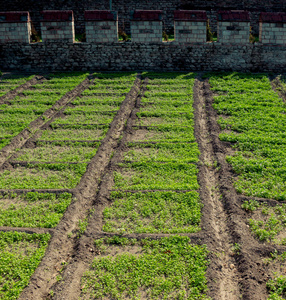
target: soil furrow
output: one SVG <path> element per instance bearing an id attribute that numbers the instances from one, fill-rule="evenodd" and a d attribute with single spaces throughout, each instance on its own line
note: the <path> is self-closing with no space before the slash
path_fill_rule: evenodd
<path id="1" fill-rule="evenodd" d="M 7 232 L 12 231 L 23 232 L 31 234 L 35 233 L 37 234 L 41 234 L 50 233 L 48 234 L 53 235 L 54 229 L 50 228 L 32 228 L 16 227 L 12 227 L 0 226 L 0 232 Z"/>
<path id="2" fill-rule="evenodd" d="M 128 143 L 141 145 L 146 144 L 159 144 L 166 143 L 166 142 L 170 144 L 193 144 L 197 142 L 180 141 L 169 141 L 163 140 L 165 141 L 149 141 L 143 142 L 145 141 L 138 141 L 140 142 L 136 141 L 128 142 Z"/>
<path id="3" fill-rule="evenodd" d="M 0 97 L 0 104 L 5 104 L 3 103 L 13 99 L 16 95 L 31 87 L 31 86 L 43 81 L 44 80 L 45 80 L 43 76 L 36 76 L 33 78 L 21 85 L 16 88 L 15 89 L 8 92 L 4 95 Z"/>
<path id="4" fill-rule="evenodd" d="M 9 193 L 24 194 L 28 192 L 46 193 L 56 193 L 54 194 L 69 193 L 74 194 L 74 189 L 0 189 L 0 193 L 1 195 Z"/>
<path id="5" fill-rule="evenodd" d="M 275 77 L 272 81 L 271 79 L 271 85 L 273 89 L 285 103 L 286 101 L 286 91 L 282 84 L 280 80 L 280 77 L 279 76 Z"/>
<path id="6" fill-rule="evenodd" d="M 76 126 L 77 127 L 96 126 L 107 126 L 110 124 L 102 123 L 92 123 L 88 124 L 88 123 L 86 124 L 78 123 L 76 124 L 52 124 L 53 128 L 72 128 Z"/>
<path id="7" fill-rule="evenodd" d="M 186 193 L 194 191 L 195 190 L 182 190 L 166 189 L 161 189 L 145 190 L 130 190 L 114 189 L 110 189 L 110 192 L 116 192 L 133 193 L 142 193 L 159 192 L 170 192 L 168 191 L 179 193 Z"/>
<path id="8" fill-rule="evenodd" d="M 174 163 L 173 161 L 159 161 L 153 160 L 149 162 L 152 163 L 165 164 Z M 137 160 L 131 161 L 123 160 L 119 163 L 133 164 L 131 163 L 139 163 L 142 161 L 135 161 Z M 184 162 L 184 164 L 197 165 L 198 165 L 198 163 L 192 162 Z"/>
<path id="9" fill-rule="evenodd" d="M 245 200 L 246 201 L 254 200 L 258 202 L 267 204 L 271 206 L 281 205 L 282 204 L 286 204 L 286 201 L 281 201 L 273 199 L 264 198 L 254 197 L 242 195 L 238 195 L 238 197 L 242 204 Z"/>
<path id="10" fill-rule="evenodd" d="M 173 124 L 169 125 L 165 125 L 165 124 L 161 126 L 157 125 L 158 126 L 153 125 L 155 126 L 148 125 L 148 126 L 137 125 L 133 125 L 132 128 L 137 129 L 150 129 L 148 128 L 154 129 L 152 128 L 156 129 L 159 129 L 165 126 L 171 126 L 173 128 L 179 127 L 180 128 L 188 128 L 191 126 L 185 126 Z"/>
<path id="11" fill-rule="evenodd" d="M 102 142 L 102 140 L 39 140 L 35 141 L 28 141 L 36 145 L 41 143 L 45 144 L 49 144 L 64 143 L 87 143 L 91 144 L 95 143 Z M 24 146 L 26 146 L 25 144 Z"/>
<path id="12" fill-rule="evenodd" d="M 236 275 L 237 271 L 234 264 L 234 259 L 232 256 L 230 234 L 226 224 L 227 217 L 220 199 L 220 194 L 218 190 L 218 176 L 216 168 L 214 166 L 215 158 L 213 148 L 210 141 L 209 130 L 207 122 L 207 116 L 205 108 L 206 105 L 203 93 L 203 83 L 201 79 L 196 79 L 194 90 L 195 131 L 195 135 L 200 149 L 200 158 L 199 173 L 198 177 L 200 185 L 200 195 L 204 206 L 202 210 L 202 230 L 210 236 L 206 243 L 210 252 L 210 264 L 207 273 L 209 280 L 209 295 L 214 299 L 220 299 L 224 300 L 231 299 L 239 299 L 239 290 Z"/>
<path id="13" fill-rule="evenodd" d="M 95 208 L 95 212 L 90 216 L 87 228 L 86 228 L 85 233 L 74 247 L 74 255 L 73 259 L 66 269 L 63 278 L 65 283 L 58 283 L 53 286 L 53 290 L 55 293 L 54 299 L 65 299 L 72 300 L 78 299 L 81 291 L 80 283 L 82 275 L 86 270 L 91 262 L 94 254 L 94 239 L 88 237 L 89 234 L 93 234 L 96 232 L 100 232 L 102 227 L 102 212 L 108 203 L 108 199 L 112 182 L 112 177 L 110 171 L 113 165 L 118 162 L 122 154 L 122 150 L 126 141 L 126 132 L 129 132 L 131 127 L 131 120 L 135 117 L 134 112 L 137 106 L 139 96 L 132 103 L 132 110 L 128 110 L 128 114 L 124 114 L 127 121 L 121 141 L 118 141 L 115 153 L 110 162 L 105 168 L 100 185 L 98 187 L 98 191 L 93 190 L 93 194 L 96 195 L 93 204 L 93 208 Z M 115 123 L 112 123 L 111 128 L 119 126 Z M 85 182 L 91 181 L 90 178 L 86 178 Z M 140 94 L 142 95 L 142 89 Z"/>
<path id="14" fill-rule="evenodd" d="M 19 299 L 45 299 L 48 297 L 50 290 L 57 281 L 56 276 L 62 268 L 62 262 L 69 263 L 71 260 L 71 253 L 76 256 L 77 250 L 78 239 L 74 234 L 77 230 L 79 221 L 85 219 L 88 215 L 93 206 L 100 180 L 106 169 L 109 163 L 110 158 L 115 148 L 116 148 L 126 120 L 130 114 L 133 108 L 135 100 L 138 94 L 141 80 L 137 77 L 133 86 L 123 102 L 118 112 L 111 123 L 110 128 L 102 142 L 96 154 L 87 166 L 86 172 L 77 186 L 74 191 L 77 201 L 73 201 L 66 211 L 62 219 L 55 230 L 52 238 L 47 249 L 46 254 L 41 263 L 31 278 L 29 286 L 23 291 Z M 68 293 L 64 293 L 66 298 L 61 297 L 60 299 L 74 299 L 72 292 L 68 297 Z M 67 288 L 70 286 L 65 282 Z"/>
<path id="15" fill-rule="evenodd" d="M 231 243 L 239 246 L 239 252 L 234 254 L 235 263 L 238 273 L 238 282 L 242 299 L 249 300 L 262 300 L 267 299 L 266 284 L 267 278 L 260 263 L 261 260 L 258 254 L 249 250 L 255 245 L 259 246 L 258 241 L 254 239 L 245 221 L 245 212 L 242 210 L 240 202 L 232 182 L 232 173 L 231 168 L 226 161 L 225 157 L 228 151 L 223 142 L 221 142 L 219 138 L 220 128 L 217 122 L 218 118 L 217 114 L 212 106 L 213 100 L 213 96 L 207 79 L 203 83 L 203 90 L 206 101 L 206 106 L 208 121 L 208 125 L 210 133 L 210 139 L 213 146 L 214 156 L 218 163 L 218 180 L 219 190 L 222 196 L 223 212 L 227 219 L 223 222 L 225 225 L 229 234 L 229 239 Z"/>
<path id="16" fill-rule="evenodd" d="M 154 234 L 142 233 L 138 233 L 136 234 L 124 234 L 120 236 L 122 237 L 130 239 L 136 238 L 135 239 L 139 240 L 148 238 L 149 239 L 155 240 L 170 236 L 170 234 Z M 194 234 L 186 233 L 179 233 L 175 235 L 185 236 L 189 237 L 192 243 L 199 244 L 201 245 L 206 243 L 206 241 L 205 241 L 207 237 L 201 232 L 197 233 L 192 233 Z M 118 234 L 117 233 L 99 232 L 89 232 L 91 231 L 84 233 L 85 237 L 93 238 L 91 242 L 95 240 L 96 239 L 106 237 L 118 236 Z"/>
<path id="17" fill-rule="evenodd" d="M 82 164 L 86 164 L 86 162 L 50 162 L 52 161 L 47 162 L 31 161 L 9 161 L 8 163 L 14 167 L 20 166 L 24 166 L 36 164 L 36 165 L 47 164 L 62 164 L 73 165 Z"/>

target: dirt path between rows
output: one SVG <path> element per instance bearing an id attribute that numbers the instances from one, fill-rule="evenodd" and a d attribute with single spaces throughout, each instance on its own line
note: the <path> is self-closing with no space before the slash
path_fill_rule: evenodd
<path id="1" fill-rule="evenodd" d="M 206 104 L 206 108 L 208 124 L 208 128 L 210 135 L 210 141 L 212 144 L 214 158 L 217 162 L 218 170 L 218 184 L 223 212 L 225 216 L 223 222 L 231 243 L 238 246 L 236 251 L 233 256 L 235 260 L 234 265 L 237 272 L 237 277 L 234 282 L 238 285 L 241 299 L 248 300 L 266 300 L 267 296 L 266 283 L 268 279 L 264 269 L 261 263 L 264 251 L 269 254 L 270 250 L 274 251 L 274 247 L 260 243 L 252 235 L 249 229 L 246 221 L 247 219 L 246 212 L 241 209 L 241 202 L 232 183 L 233 174 L 231 168 L 226 161 L 225 157 L 228 151 L 225 143 L 221 142 L 219 138 L 220 128 L 217 121 L 218 116 L 212 105 L 213 103 L 213 94 L 209 85 L 208 80 L 204 80 L 201 85 Z M 231 297 L 223 299 L 236 299 Z M 224 284 L 229 284 L 228 279 Z"/>
<path id="2" fill-rule="evenodd" d="M 8 92 L 4 95 L 0 97 L 0 104 L 2 104 L 10 100 L 11 100 L 20 93 L 29 88 L 33 85 L 43 82 L 46 79 L 42 76 L 36 76 L 34 77 L 23 84 Z"/>
<path id="3" fill-rule="evenodd" d="M 113 165 L 117 163 L 119 158 L 122 153 L 125 143 L 126 135 L 131 129 L 132 120 L 136 117 L 136 106 L 138 105 L 138 101 L 144 92 L 144 85 L 140 86 L 140 92 L 133 99 L 130 108 L 125 112 L 129 112 L 125 116 L 126 125 L 122 133 L 121 131 L 122 139 L 117 141 L 113 157 L 103 171 L 97 193 L 94 196 L 94 200 L 92 204 L 94 211 L 88 218 L 88 225 L 82 237 L 77 240 L 72 251 L 73 256 L 63 273 L 63 281 L 55 283 L 52 289 L 54 293 L 53 299 L 70 300 L 75 300 L 79 299 L 81 291 L 81 279 L 84 273 L 92 262 L 94 255 L 94 240 L 101 233 L 102 223 L 102 211 L 108 204 L 109 193 L 112 186 L 112 179 Z M 87 178 L 85 182 L 89 182 L 89 178 Z"/>
<path id="4" fill-rule="evenodd" d="M 199 78 L 195 80 L 194 91 L 195 130 L 195 136 L 199 146 L 200 152 L 199 178 L 200 190 L 200 196 L 204 206 L 202 210 L 202 229 L 205 234 L 205 241 L 211 254 L 210 255 L 210 265 L 207 272 L 207 276 L 209 279 L 209 296 L 213 299 L 218 299 L 225 300 L 232 299 L 234 300 L 239 299 L 240 291 L 239 293 L 237 270 L 235 266 L 235 261 L 233 256 L 231 236 L 227 224 L 227 215 L 225 212 L 218 188 L 219 182 L 218 173 L 216 168 L 214 151 L 209 132 L 206 109 L 206 105 L 203 90 L 204 82 Z"/>
<path id="5" fill-rule="evenodd" d="M 64 264 L 69 263 L 73 260 L 77 252 L 78 238 L 75 234 L 78 228 L 78 223 L 88 217 L 90 210 L 94 207 L 94 203 L 100 181 L 108 165 L 114 149 L 118 146 L 118 142 L 124 128 L 125 123 L 129 116 L 134 106 L 136 98 L 139 92 L 141 81 L 139 77 L 137 77 L 133 86 L 123 102 L 117 114 L 110 125 L 110 128 L 102 142 L 96 154 L 87 166 L 87 169 L 80 182 L 73 192 L 76 197 L 76 201 L 73 201 L 65 213 L 62 219 L 54 231 L 48 247 L 45 256 L 33 275 L 28 286 L 22 293 L 19 299 L 25 299 L 29 300 L 40 299 L 45 299 L 49 298 L 51 290 L 58 281 L 56 276 L 60 275 Z M 61 297 L 60 299 L 73 299 L 72 293 L 68 298 Z M 65 282 L 67 288 L 67 282 Z"/>

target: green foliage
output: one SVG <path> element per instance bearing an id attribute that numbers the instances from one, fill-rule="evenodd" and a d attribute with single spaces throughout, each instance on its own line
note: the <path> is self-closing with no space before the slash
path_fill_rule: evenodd
<path id="1" fill-rule="evenodd" d="M 121 164 L 122 168 L 122 173 L 114 172 L 114 180 L 116 189 L 133 190 L 144 190 L 157 189 L 161 190 L 165 189 L 178 190 L 187 190 L 185 189 L 195 190 L 199 188 L 197 180 L 197 175 L 198 171 L 196 166 L 192 164 L 174 163 L 139 163 L 125 164 Z"/>
<path id="2" fill-rule="evenodd" d="M 73 188 L 79 183 L 80 179 L 86 170 L 86 164 L 76 164 L 74 165 L 62 164 L 32 164 L 25 167 L 18 167 L 12 170 L 6 170 L 0 174 L 0 189 L 7 189 L 8 186 L 10 190 L 11 189 L 54 189 L 69 188 Z"/>
<path id="3" fill-rule="evenodd" d="M 13 75 L 6 75 L 2 77 L 3 74 L 0 70 L 0 76 L 2 80 L 0 82 L 0 97 L 4 95 L 8 92 L 13 90 L 26 82 L 34 77 L 35 76 L 31 76 Z"/>
<path id="4" fill-rule="evenodd" d="M 85 144 L 79 143 L 77 144 L 73 144 L 69 145 L 65 144 L 60 145 L 45 145 L 30 149 L 26 148 L 20 150 L 16 159 L 17 161 L 40 162 L 88 162 L 96 153 L 100 143 L 95 143 L 93 147 L 90 146 L 90 144 Z"/>
<path id="5" fill-rule="evenodd" d="M 240 206 L 247 211 L 253 212 L 254 211 L 260 206 L 259 202 L 258 202 L 254 200 L 249 200 L 251 201 L 246 201 Z"/>
<path id="6" fill-rule="evenodd" d="M 241 207 L 248 211 L 256 213 L 254 217 L 248 220 L 251 231 L 262 241 L 271 241 L 278 244 L 286 245 L 286 239 L 279 237 L 279 234 L 286 229 L 286 206 L 285 204 L 273 206 L 270 206 L 265 203 L 260 203 L 256 201 L 251 200 L 245 202 Z"/>
<path id="7" fill-rule="evenodd" d="M 221 74 L 211 75 L 210 83 L 214 92 L 218 94 L 214 99 L 214 107 L 220 115 L 224 115 L 229 117 L 220 118 L 219 123 L 222 129 L 229 131 L 220 133 L 220 139 L 224 141 L 231 142 L 238 151 L 234 155 L 227 157 L 227 161 L 232 165 L 233 169 L 239 176 L 235 183 L 236 190 L 248 196 L 271 198 L 278 200 L 286 200 L 285 172 L 286 168 L 285 151 L 286 139 L 285 132 L 286 126 L 285 105 L 278 95 L 273 91 L 268 77 L 264 74 L 259 74 L 253 75 L 249 74 L 229 73 Z"/>
<path id="8" fill-rule="evenodd" d="M 214 35 L 212 31 L 211 30 L 210 24 L 208 19 L 207 24 L 207 41 L 211 41 L 212 43 Z"/>
<path id="9" fill-rule="evenodd" d="M 7 199 L 11 198 L 11 194 L 0 198 L 0 226 L 21 227 L 27 227 L 38 228 L 42 227 L 47 228 L 51 228 L 56 226 L 62 217 L 66 209 L 72 201 L 72 195 L 68 193 L 59 194 L 30 192 L 26 193 L 13 198 L 11 205 L 7 205 Z"/>
<path id="10" fill-rule="evenodd" d="M 197 163 L 200 152 L 199 151 L 197 143 L 178 143 L 180 144 L 172 143 L 174 144 L 168 143 L 144 144 L 135 144 L 129 143 L 128 145 L 130 149 L 129 151 L 125 153 L 124 158 L 126 161 L 151 162 L 169 162 L 192 163 Z"/>
<path id="11" fill-rule="evenodd" d="M 199 196 L 197 192 L 180 193 L 168 192 L 138 193 L 129 193 L 113 192 L 110 197 L 114 201 L 111 207 L 105 208 L 103 213 L 104 217 L 104 221 L 103 230 L 108 232 L 141 233 L 180 233 L 185 232 L 192 233 L 200 230 L 201 208 L 202 204 L 200 203 Z"/>
<path id="12" fill-rule="evenodd" d="M 105 136 L 108 130 L 108 128 L 102 129 L 92 128 L 94 129 L 83 129 L 82 125 L 80 129 L 75 128 L 63 129 L 47 130 L 43 131 L 41 136 L 40 138 L 43 142 L 44 140 L 53 141 L 60 141 L 62 140 L 67 141 L 71 141 L 76 140 L 74 141 L 102 140 Z"/>
<path id="13" fill-rule="evenodd" d="M 87 73 L 67 73 L 60 75 L 51 75 L 50 80 L 46 81 L 42 84 L 36 84 L 30 89 L 23 91 L 23 96 L 18 96 L 13 100 L 12 100 L 10 105 L 6 104 L 0 105 L 1 112 L 0 133 L 0 137 L 8 138 L 10 139 L 18 134 L 26 127 L 28 126 L 30 122 L 36 119 L 47 110 L 66 93 L 74 88 L 82 81 L 86 78 Z M 0 96 L 8 91 L 17 87 L 33 77 L 14 77 L 16 76 L 3 80 L 0 86 Z M 47 97 L 49 101 L 43 101 L 42 97 Z M 37 102 L 40 98 L 41 102 Z M 17 122 L 23 122 L 20 124 Z"/>
<path id="14" fill-rule="evenodd" d="M 129 245 L 133 243 L 131 247 L 137 247 L 137 255 L 126 252 L 122 249 L 123 253 L 112 256 L 99 257 L 95 258 L 89 271 L 85 273 L 82 279 L 82 295 L 91 299 L 109 298 L 116 299 L 139 299 L 143 297 L 142 291 L 144 291 L 144 298 L 157 299 L 207 299 L 205 293 L 207 290 L 205 274 L 207 265 L 207 251 L 205 246 L 191 245 L 188 237 L 176 236 L 151 241 L 147 239 L 134 243 L 132 240 Z M 126 241 L 121 238 L 114 237 L 106 241 L 101 240 L 99 244 L 108 243 L 107 245 L 121 245 L 117 247 L 126 247 Z"/>
<path id="15" fill-rule="evenodd" d="M 267 283 L 267 287 L 270 291 L 270 297 L 267 299 L 270 300 L 283 300 L 286 295 L 286 276 L 282 275 L 278 275 L 276 274 L 275 278 L 268 281 Z"/>
<path id="16" fill-rule="evenodd" d="M 78 225 L 79 231 L 78 229 L 77 236 L 78 238 L 82 236 L 84 233 L 88 225 L 88 219 L 86 218 L 82 220 L 80 220 L 78 221 Z"/>
<path id="17" fill-rule="evenodd" d="M 15 232 L 0 232 L 0 298 L 4 300 L 16 300 L 22 291 L 28 284 L 31 276 L 39 264 L 45 252 L 50 236 L 49 234 L 31 234 Z"/>

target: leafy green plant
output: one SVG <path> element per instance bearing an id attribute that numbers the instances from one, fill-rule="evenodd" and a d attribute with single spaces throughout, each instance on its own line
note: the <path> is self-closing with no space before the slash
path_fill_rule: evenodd
<path id="1" fill-rule="evenodd" d="M 241 245 L 239 243 L 235 243 L 232 247 L 232 250 L 234 254 L 239 255 L 241 250 Z"/>
<path id="2" fill-rule="evenodd" d="M 280 275 L 276 274 L 274 278 L 274 279 L 269 280 L 266 285 L 267 285 L 267 287 L 270 291 L 270 297 L 267 299 L 272 300 L 280 300 L 284 299 L 285 295 L 286 295 L 286 278 L 284 275 Z M 284 296 L 284 297 L 280 297 L 283 296 Z"/>
<path id="3" fill-rule="evenodd" d="M 209 21 L 208 19 L 207 24 L 207 41 L 209 41 L 213 42 L 214 38 L 214 34 L 212 33 Z"/>
<path id="4" fill-rule="evenodd" d="M 286 200 L 286 187 L 284 177 L 286 165 L 285 152 L 286 139 L 284 135 L 285 129 L 285 106 L 282 100 L 273 90 L 267 75 L 263 74 L 243 74 L 233 73 L 211 74 L 210 83 L 213 91 L 219 94 L 214 97 L 214 102 L 213 106 L 222 117 L 218 120 L 222 130 L 220 136 L 220 140 L 232 143 L 237 150 L 235 154 L 228 156 L 227 160 L 238 175 L 235 185 L 237 192 L 250 196 L 282 200 Z"/>
<path id="5" fill-rule="evenodd" d="M 50 238 L 50 234 L 31 234 L 15 232 L 0 232 L 0 298 L 4 300 L 16 300 L 22 291 L 28 284 L 31 276 L 41 261 L 43 257 Z"/>
<path id="6" fill-rule="evenodd" d="M 55 227 L 58 223 L 72 200 L 72 195 L 68 193 L 59 194 L 30 192 L 16 196 L 12 198 L 10 193 L 0 199 L 0 226 L 41 228 L 39 227 L 50 228 Z M 13 198 L 12 204 L 7 205 L 7 199 Z"/>
<path id="7" fill-rule="evenodd" d="M 142 297 L 141 290 L 144 290 L 145 297 L 156 299 L 168 298 L 171 294 L 173 298 L 184 299 L 207 299 L 205 293 L 207 290 L 205 274 L 207 263 L 207 249 L 203 246 L 191 245 L 188 237 L 174 236 L 173 237 L 163 238 L 159 240 L 152 240 L 144 239 L 140 242 L 132 241 L 119 237 L 115 237 L 104 240 L 100 240 L 100 248 L 104 243 L 110 248 L 118 249 L 121 253 L 113 256 L 109 255 L 95 258 L 89 270 L 84 275 L 82 279 L 82 296 L 93 298 L 111 298 L 115 299 L 134 298 L 138 298 Z M 136 255 L 128 253 L 128 249 L 132 250 L 133 246 L 138 251 Z"/>
<path id="8" fill-rule="evenodd" d="M 112 192 L 111 197 L 114 203 L 103 211 L 104 220 L 103 231 L 118 233 L 120 231 L 127 233 L 169 233 L 196 232 L 200 230 L 201 209 L 202 205 L 199 200 L 199 196 L 197 192 L 180 193 L 168 192 L 132 193 Z"/>
<path id="9" fill-rule="evenodd" d="M 79 229 L 77 233 L 77 236 L 78 238 L 82 236 L 84 233 L 88 225 L 88 218 L 84 218 L 86 219 L 80 220 L 78 221 L 78 225 Z"/>

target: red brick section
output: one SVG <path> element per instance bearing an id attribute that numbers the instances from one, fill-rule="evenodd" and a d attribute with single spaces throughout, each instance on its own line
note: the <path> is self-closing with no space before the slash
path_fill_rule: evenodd
<path id="1" fill-rule="evenodd" d="M 86 21 L 106 20 L 111 20 L 109 21 L 118 20 L 118 17 L 117 12 L 113 11 L 103 10 L 89 10 L 84 12 L 84 16 Z"/>
<path id="2" fill-rule="evenodd" d="M 73 11 L 69 10 L 64 10 L 62 11 L 58 10 L 47 10 L 41 12 L 42 17 L 42 21 L 55 21 L 59 22 L 64 21 L 74 21 Z"/>
<path id="3" fill-rule="evenodd" d="M 249 12 L 247 11 L 241 11 L 237 10 L 235 11 L 219 11 L 218 14 L 218 21 L 233 22 L 237 21 L 240 22 L 250 22 Z"/>
<path id="4" fill-rule="evenodd" d="M 131 19 L 134 21 L 161 21 L 162 19 L 162 17 L 163 11 L 159 10 L 136 10 L 131 13 Z"/>
<path id="5" fill-rule="evenodd" d="M 274 12 L 268 13 L 266 12 L 262 12 L 260 15 L 260 22 L 267 23 L 286 23 L 286 13 L 284 12 Z"/>
<path id="6" fill-rule="evenodd" d="M 205 21 L 206 23 L 207 19 L 207 16 L 206 11 L 200 10 L 177 10 L 179 11 L 174 11 L 174 20 L 177 21 L 201 21 L 199 22 Z"/>
<path id="7" fill-rule="evenodd" d="M 25 23 L 30 22 L 30 16 L 28 11 L 13 11 L 9 12 L 0 12 L 0 22 L 3 23 Z"/>

